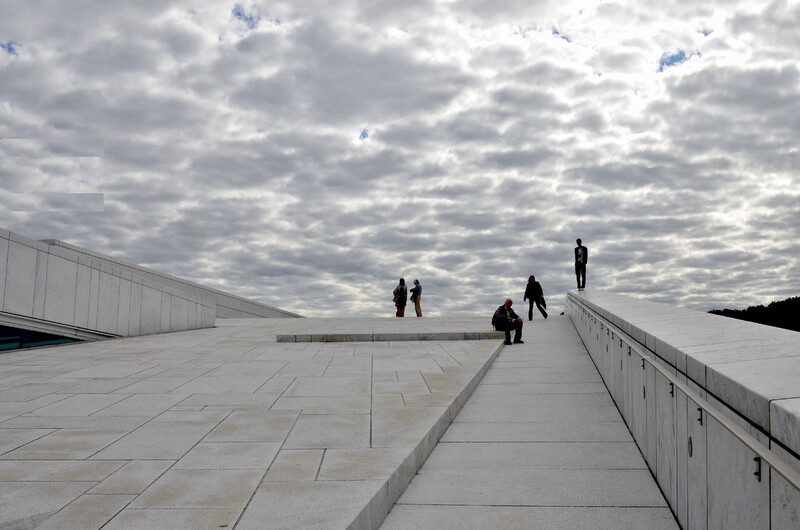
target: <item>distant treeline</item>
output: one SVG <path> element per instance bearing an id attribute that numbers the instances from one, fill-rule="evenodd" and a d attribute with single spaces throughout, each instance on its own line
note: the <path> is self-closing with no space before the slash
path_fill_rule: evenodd
<path id="1" fill-rule="evenodd" d="M 727 309 L 708 311 L 710 313 L 752 322 L 796 331 L 800 331 L 800 297 L 792 297 L 782 301 L 773 301 L 766 306 L 762 305 L 755 306 L 751 306 L 743 310 Z"/>

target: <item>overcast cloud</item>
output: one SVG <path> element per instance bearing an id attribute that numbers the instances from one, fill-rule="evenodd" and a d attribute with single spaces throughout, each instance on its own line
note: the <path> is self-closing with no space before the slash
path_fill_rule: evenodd
<path id="1" fill-rule="evenodd" d="M 426 315 L 488 314 L 509 295 L 520 304 L 528 275 L 536 274 L 553 309 L 562 310 L 565 291 L 575 287 L 572 249 L 579 236 L 590 249 L 587 286 L 702 310 L 753 305 L 799 295 L 800 225 L 800 1 L 764 1 L 438 0 L 124 1 L 0 0 L 0 227 L 37 239 L 55 238 L 309 316 L 393 315 L 391 292 L 399 277 L 422 280 Z"/>

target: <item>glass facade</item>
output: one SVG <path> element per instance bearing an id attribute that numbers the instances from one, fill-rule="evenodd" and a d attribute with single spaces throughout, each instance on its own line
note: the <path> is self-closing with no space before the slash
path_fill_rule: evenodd
<path id="1" fill-rule="evenodd" d="M 77 342 L 77 339 L 70 338 L 38 332 L 5 326 L 0 326 L 0 351 L 6 351 L 19 349 Z"/>

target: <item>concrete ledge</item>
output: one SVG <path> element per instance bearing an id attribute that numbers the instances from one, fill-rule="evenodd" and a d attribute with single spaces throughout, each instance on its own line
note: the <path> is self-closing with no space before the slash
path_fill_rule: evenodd
<path id="1" fill-rule="evenodd" d="M 633 299 L 620 295 L 599 291 L 569 292 L 570 297 L 608 320 L 665 363 L 712 394 L 738 414 L 800 455 L 800 444 L 794 443 L 792 435 L 771 429 L 770 402 L 800 397 L 800 333 L 661 304 Z M 794 419 L 800 431 L 800 415 Z"/>
<path id="2" fill-rule="evenodd" d="M 566 309 L 651 470 L 682 527 L 694 527 L 699 520 L 705 527 L 724 528 L 735 520 L 740 528 L 790 528 L 781 522 L 800 520 L 800 333 L 630 298 L 602 291 L 568 292 Z"/>
<path id="3" fill-rule="evenodd" d="M 504 338 L 504 331 L 482 331 L 480 332 L 442 332 L 420 333 L 353 333 L 317 334 L 313 335 L 303 334 L 294 335 L 290 334 L 277 334 L 276 339 L 278 343 L 308 342 L 391 342 L 414 341 L 453 341 L 476 340 L 495 340 Z"/>
<path id="4" fill-rule="evenodd" d="M 491 355 L 477 372 L 471 377 L 458 394 L 433 422 L 417 444 L 400 465 L 377 491 L 364 508 L 347 528 L 354 530 L 370 530 L 377 529 L 386 517 L 397 500 L 423 465 L 439 441 L 474 391 L 502 349 L 504 344 L 499 344 Z"/>
<path id="5" fill-rule="evenodd" d="M 160 286 L 167 286 L 210 302 L 214 305 L 217 318 L 296 318 L 300 315 L 271 306 L 173 276 L 152 270 L 86 249 L 57 240 L 44 240 L 38 243 L 51 253 L 58 252 L 60 256 L 75 260 L 83 260 L 94 262 L 96 266 L 108 267 L 109 274 L 112 267 L 116 270 L 131 274 L 133 276 L 147 279 Z"/>
<path id="6" fill-rule="evenodd" d="M 128 336 L 189 330 L 213 326 L 216 310 L 215 302 L 160 285 L 151 285 L 132 271 L 116 268 L 113 261 L 96 259 L 86 260 L 70 249 L 28 239 L 10 232 L 8 238 L 0 238 L 0 285 L 0 317 L 7 321 L 16 319 L 24 329 L 41 330 L 43 325 L 52 328 L 48 332 L 71 337 L 94 334 L 96 338 L 103 336 Z M 30 322 L 33 327 L 27 328 L 25 322 Z"/>
<path id="7" fill-rule="evenodd" d="M 14 385 L 0 391 L 0 428 L 5 434 L 0 445 L 0 471 L 16 510 L 0 511 L 0 526 L 16 527 L 33 519 L 52 528 L 197 528 L 213 521 L 213 527 L 274 528 L 378 528 L 502 349 L 502 341 L 313 344 L 312 340 L 336 335 L 353 339 L 353 329 L 372 336 L 406 330 L 417 338 L 422 332 L 461 330 L 462 336 L 486 325 L 483 318 L 432 318 L 400 327 L 389 318 L 357 321 L 318 319 L 258 319 L 224 320 L 215 328 L 3 354 L 3 368 L 14 371 Z M 93 510 L 93 505 L 117 494 L 126 496 L 113 510 Z M 293 337 L 304 334 L 306 343 L 284 344 L 273 342 L 278 334 Z M 71 483 L 86 483 L 62 496 L 51 492 Z"/>

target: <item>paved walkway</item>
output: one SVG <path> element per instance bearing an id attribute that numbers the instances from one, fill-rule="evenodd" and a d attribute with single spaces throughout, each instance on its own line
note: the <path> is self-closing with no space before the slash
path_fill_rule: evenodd
<path id="1" fill-rule="evenodd" d="M 403 496 L 386 520 L 384 528 L 676 528 L 673 519 L 568 318 L 556 316 L 525 326 L 526 344 L 502 348 L 502 340 L 451 340 L 459 334 L 488 332 L 488 318 L 276 319 L 219 320 L 217 328 L 0 354 L 0 528 L 108 529 L 297 528 L 312 529 L 377 528 L 397 498 Z M 396 338 L 377 342 L 277 342 L 281 334 L 300 336 L 364 335 Z"/>
<path id="2" fill-rule="evenodd" d="M 637 529 L 662 530 L 679 528 L 570 321 L 565 316 L 525 323 L 524 345 L 505 346 L 477 388 L 383 524 L 382 530 L 441 529 Z"/>
<path id="3" fill-rule="evenodd" d="M 219 320 L 218 328 L 5 353 L 0 355 L 0 528 L 119 529 L 376 528 L 404 489 L 484 374 L 502 344 L 502 340 L 399 340 L 395 342 L 278 343 L 278 334 L 353 334 L 417 336 L 489 331 L 488 318 L 376 319 L 267 319 Z"/>

